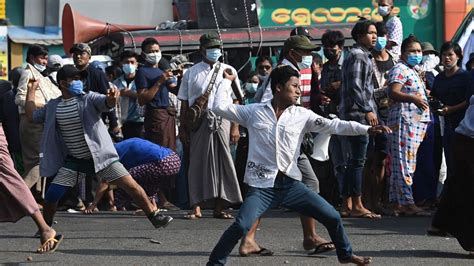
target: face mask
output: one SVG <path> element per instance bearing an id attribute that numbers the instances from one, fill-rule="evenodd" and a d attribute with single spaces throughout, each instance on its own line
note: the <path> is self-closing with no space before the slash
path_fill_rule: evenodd
<path id="1" fill-rule="evenodd" d="M 145 53 L 145 61 L 150 64 L 153 65 L 155 65 L 159 63 L 162 57 L 161 51 L 159 52 Z"/>
<path id="2" fill-rule="evenodd" d="M 379 6 L 378 9 L 379 16 L 380 14 L 383 18 L 384 17 L 390 14 L 389 7 L 387 6 Z"/>
<path id="3" fill-rule="evenodd" d="M 337 57 L 338 56 L 336 52 L 333 51 L 328 49 L 324 49 L 323 52 L 325 57 L 330 61 L 335 60 Z"/>
<path id="4" fill-rule="evenodd" d="M 299 62 L 297 63 L 299 70 L 306 69 L 310 68 L 313 61 L 313 57 L 310 55 L 306 56 L 303 56 L 301 62 Z"/>
<path id="5" fill-rule="evenodd" d="M 385 47 L 387 43 L 387 38 L 385 37 L 377 37 L 377 41 L 375 47 L 373 48 L 377 51 L 382 51 Z"/>
<path id="6" fill-rule="evenodd" d="M 213 48 L 211 49 L 206 49 L 206 57 L 209 61 L 213 62 L 217 62 L 218 60 L 222 55 L 220 48 Z"/>
<path id="7" fill-rule="evenodd" d="M 72 94 L 77 96 L 82 94 L 83 92 L 83 84 L 81 80 L 74 80 L 69 84 L 68 91 L 72 93 Z"/>
<path id="8" fill-rule="evenodd" d="M 125 74 L 125 75 L 129 75 L 135 73 L 137 67 L 135 66 L 137 65 L 131 64 L 124 64 L 122 67 L 122 69 Z"/>
<path id="9" fill-rule="evenodd" d="M 409 65 L 414 67 L 415 66 L 420 64 L 422 60 L 422 55 L 420 54 L 410 54 L 409 56 L 408 54 L 407 62 Z"/>
<path id="10" fill-rule="evenodd" d="M 258 83 L 246 83 L 245 87 L 247 91 L 247 92 L 252 94 L 255 93 L 258 87 Z"/>
<path id="11" fill-rule="evenodd" d="M 46 70 L 46 66 L 44 65 L 39 64 L 35 63 L 34 66 L 39 72 L 42 72 Z"/>

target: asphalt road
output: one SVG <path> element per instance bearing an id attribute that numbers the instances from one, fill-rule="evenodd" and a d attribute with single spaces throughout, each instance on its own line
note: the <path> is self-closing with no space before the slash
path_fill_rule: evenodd
<path id="1" fill-rule="evenodd" d="M 90 216 L 62 212 L 57 215 L 56 230 L 64 234 L 65 238 L 60 247 L 55 253 L 43 255 L 33 253 L 40 241 L 31 237 L 36 231 L 33 221 L 27 217 L 15 224 L 7 223 L 0 223 L 0 263 L 8 265 L 27 264 L 84 265 L 126 265 L 157 264 L 176 265 L 205 264 L 210 251 L 224 230 L 230 225 L 232 221 L 213 219 L 210 212 L 204 212 L 204 218 L 192 222 L 181 218 L 185 212 L 170 212 L 176 219 L 165 229 L 154 229 L 145 217 L 134 216 L 131 212 L 111 213 L 104 212 Z M 344 223 L 356 254 L 374 256 L 373 265 L 474 265 L 474 259 L 470 259 L 454 238 L 427 237 L 424 233 L 431 218 L 394 218 L 390 217 L 375 221 L 363 219 L 345 219 Z M 239 257 L 236 248 L 229 259 L 228 265 L 337 265 L 337 260 L 334 252 L 321 256 L 309 256 L 302 248 L 302 231 L 297 214 L 273 210 L 266 214 L 257 235 L 258 242 L 263 246 L 276 252 L 273 257 L 255 257 L 247 258 Z M 327 233 L 321 225 L 320 233 L 327 238 Z M 158 240 L 162 244 L 152 243 L 149 239 Z M 27 257 L 33 259 L 28 262 Z"/>

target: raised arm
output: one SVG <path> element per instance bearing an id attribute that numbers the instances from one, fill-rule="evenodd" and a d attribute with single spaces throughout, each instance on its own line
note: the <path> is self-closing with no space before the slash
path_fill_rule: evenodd
<path id="1" fill-rule="evenodd" d="M 246 128 L 248 119 L 251 117 L 250 110 L 251 106 L 245 106 L 234 104 L 231 95 L 232 91 L 231 84 L 235 78 L 235 75 L 230 75 L 224 71 L 224 80 L 220 83 L 215 96 L 214 105 L 212 109 L 216 114 L 224 118 L 242 125 Z"/>
<path id="2" fill-rule="evenodd" d="M 41 115 L 41 118 L 37 119 L 35 119 L 35 115 L 33 114 L 37 111 L 37 107 L 35 101 L 35 92 L 39 85 L 39 80 L 31 80 L 27 83 L 25 106 L 25 113 L 29 121 L 41 120 L 44 121 L 44 114 Z"/>

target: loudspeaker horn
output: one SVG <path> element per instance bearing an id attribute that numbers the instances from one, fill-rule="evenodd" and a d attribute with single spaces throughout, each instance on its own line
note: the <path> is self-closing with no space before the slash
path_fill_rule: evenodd
<path id="1" fill-rule="evenodd" d="M 62 22 L 62 34 L 64 50 L 66 54 L 70 54 L 69 49 L 76 43 L 87 42 L 111 33 L 127 31 L 131 31 L 155 29 L 158 27 L 154 26 L 128 25 L 113 24 L 86 17 L 77 12 L 75 12 L 69 4 L 66 4 L 63 9 Z"/>

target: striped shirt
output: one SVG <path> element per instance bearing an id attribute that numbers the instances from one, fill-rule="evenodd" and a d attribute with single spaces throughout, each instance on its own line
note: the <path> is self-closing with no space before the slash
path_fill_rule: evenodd
<path id="1" fill-rule="evenodd" d="M 311 68 L 300 70 L 288 60 L 284 59 L 280 65 L 286 65 L 291 67 L 300 73 L 300 82 L 301 96 L 298 100 L 297 104 L 309 109 L 310 107 L 311 90 L 312 72 Z M 271 88 L 271 83 L 268 77 L 262 84 L 266 88 L 259 88 L 255 97 L 254 98 L 258 102 L 265 102 L 270 100 L 274 97 Z M 263 93 L 260 100 L 260 96 L 256 96 L 260 93 L 258 92 Z"/>
<path id="2" fill-rule="evenodd" d="M 56 119 L 62 136 L 70 155 L 76 158 L 81 159 L 86 159 L 92 156 L 84 136 L 84 131 L 83 127 L 82 122 L 79 116 L 77 97 L 73 97 L 69 99 L 62 99 L 58 105 L 56 111 Z"/>
<path id="3" fill-rule="evenodd" d="M 300 81 L 301 95 L 299 104 L 306 108 L 310 108 L 311 85 L 312 75 L 312 68 L 308 68 L 306 69 L 299 70 L 300 76 Z M 289 63 L 292 65 L 290 62 Z"/>

